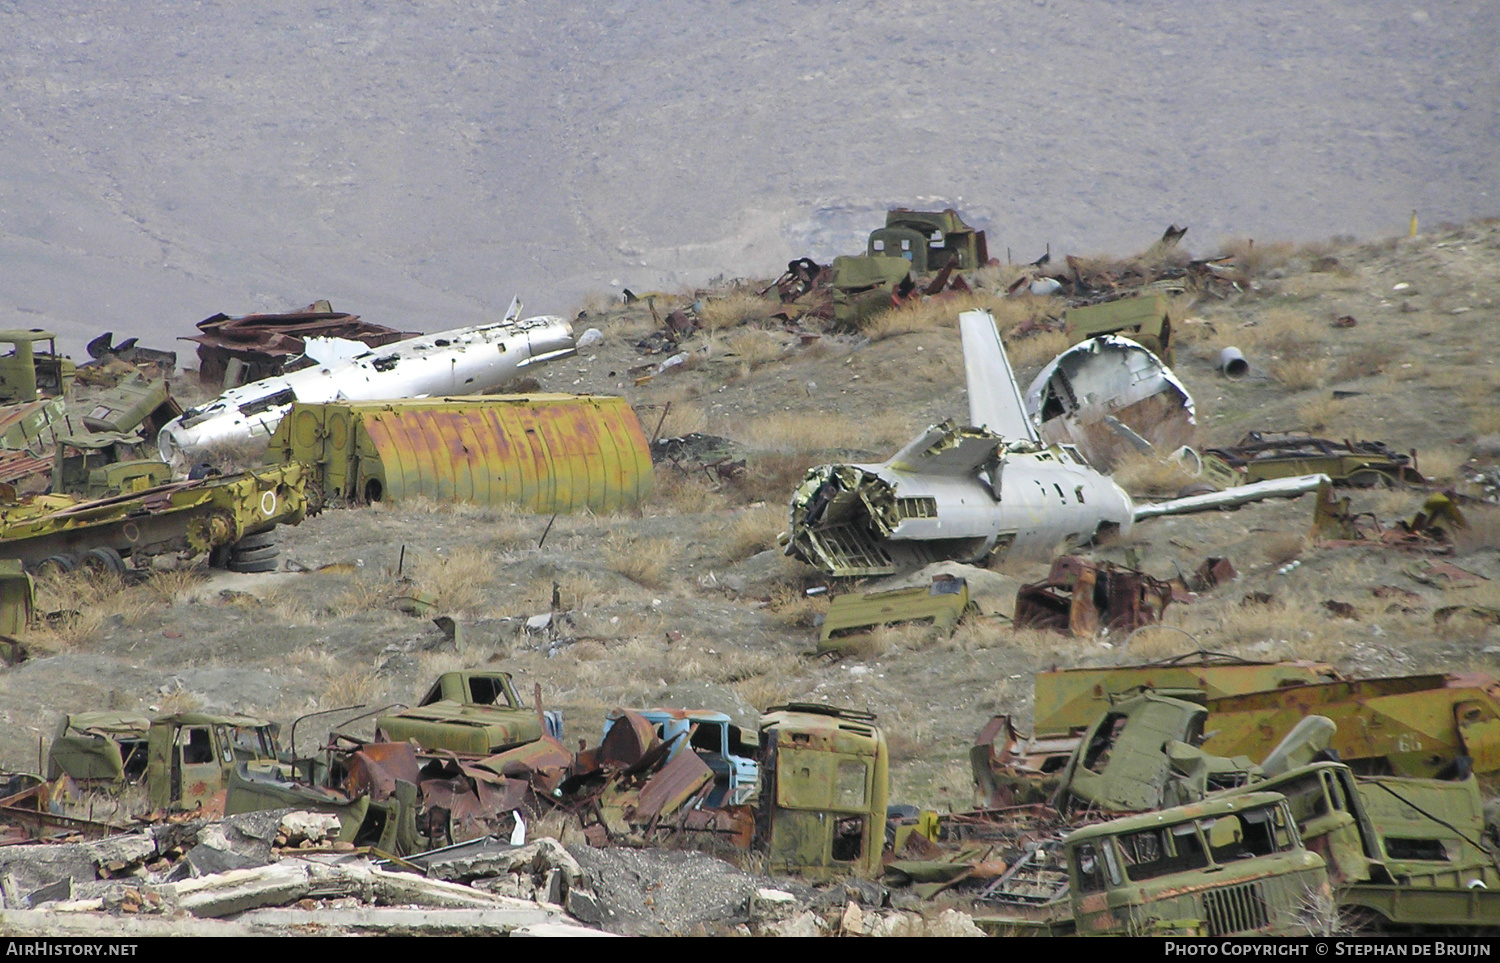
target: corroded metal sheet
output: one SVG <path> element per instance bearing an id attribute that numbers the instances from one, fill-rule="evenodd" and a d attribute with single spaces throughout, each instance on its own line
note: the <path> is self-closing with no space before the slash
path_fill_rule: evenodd
<path id="1" fill-rule="evenodd" d="M 1211 734 L 1202 747 L 1210 753 L 1261 758 L 1302 718 L 1315 713 L 1332 719 L 1338 726 L 1332 745 L 1341 758 L 1356 765 L 1405 776 L 1434 777 L 1460 755 L 1470 757 L 1475 772 L 1492 771 L 1500 762 L 1500 682 L 1479 675 L 1422 675 L 1297 686 L 1208 700 Z"/>
<path id="2" fill-rule="evenodd" d="M 555 395 L 296 406 L 292 416 L 291 444 L 284 458 L 323 465 L 326 496 L 356 500 L 399 500 L 416 496 L 490 504 L 515 503 L 537 513 L 581 511 L 610 512 L 636 506 L 649 491 L 652 477 L 649 448 L 634 411 L 621 398 Z"/>

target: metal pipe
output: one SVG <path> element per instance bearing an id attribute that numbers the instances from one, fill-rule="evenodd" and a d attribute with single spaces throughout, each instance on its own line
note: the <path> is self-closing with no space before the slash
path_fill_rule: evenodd
<path id="1" fill-rule="evenodd" d="M 1248 363 L 1239 349 L 1231 346 L 1223 349 L 1219 357 L 1218 370 L 1226 377 L 1232 380 L 1238 380 L 1246 376 L 1250 372 Z"/>

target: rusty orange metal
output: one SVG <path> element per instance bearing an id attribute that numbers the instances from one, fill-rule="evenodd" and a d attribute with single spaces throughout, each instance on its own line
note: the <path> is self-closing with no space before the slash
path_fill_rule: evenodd
<path id="1" fill-rule="evenodd" d="M 1474 674 L 1435 674 L 1293 686 L 1276 690 L 1208 699 L 1206 705 L 1210 714 L 1203 750 L 1223 756 L 1244 755 L 1257 760 L 1263 758 L 1304 717 L 1315 713 L 1332 719 L 1338 725 L 1331 747 L 1357 771 L 1432 778 L 1462 755 L 1469 758 L 1476 773 L 1500 770 L 1500 684 L 1490 677 Z"/>
<path id="2" fill-rule="evenodd" d="M 542 394 L 523 396 L 469 397 L 354 403 L 296 404 L 271 439 L 272 453 L 281 459 L 315 466 L 314 479 L 325 501 L 367 502 L 422 497 L 488 504 L 517 504 L 536 513 L 609 512 L 635 507 L 649 493 L 652 477 L 649 447 L 634 411 L 619 397 Z"/>

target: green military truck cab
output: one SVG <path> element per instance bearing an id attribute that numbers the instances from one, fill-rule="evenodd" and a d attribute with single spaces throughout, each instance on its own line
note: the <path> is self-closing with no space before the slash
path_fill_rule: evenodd
<path id="1" fill-rule="evenodd" d="M 279 751 L 276 739 L 276 727 L 264 720 L 239 715 L 221 715 L 193 712 L 161 717 L 152 721 L 148 734 L 146 776 L 149 805 L 154 809 L 191 809 L 208 806 L 216 795 L 228 788 L 231 775 L 239 764 L 255 769 L 277 765 Z"/>
<path id="2" fill-rule="evenodd" d="M 75 374 L 77 368 L 72 361 L 56 354 L 55 333 L 41 329 L 0 329 L 0 404 L 14 404 L 34 401 L 44 395 L 55 396 L 64 394 Z M 46 341 L 47 351 L 39 351 L 36 346 Z"/>
<path id="3" fill-rule="evenodd" d="M 138 492 L 169 483 L 172 476 L 171 468 L 156 458 L 141 456 L 149 454 L 145 441 L 134 433 L 105 432 L 82 435 L 59 436 L 56 440 L 51 487 L 52 493 L 74 495 L 87 499 L 97 499 Z"/>
<path id="4" fill-rule="evenodd" d="M 950 266 L 957 270 L 973 270 L 987 264 L 988 255 L 985 232 L 975 230 L 964 222 L 955 210 L 949 209 L 939 212 L 928 212 L 898 209 L 888 211 L 885 226 L 872 232 L 868 239 L 867 256 L 900 258 L 910 262 L 911 270 L 918 274 L 934 273 Z"/>
<path id="5" fill-rule="evenodd" d="M 537 709 L 526 707 L 518 696 L 509 673 L 492 671 L 464 671 L 442 673 L 416 707 L 376 718 L 376 741 L 413 742 L 426 751 L 444 750 L 473 755 L 490 755 L 540 738 L 545 733 L 561 739 L 562 731 L 561 714 L 555 711 L 539 713 Z"/>
<path id="6" fill-rule="evenodd" d="M 1074 921 L 1078 935 L 1294 936 L 1314 933 L 1317 921 L 1309 918 L 1316 907 L 1333 901 L 1324 860 L 1303 846 L 1285 798 L 1275 793 L 1248 793 L 1116 820 L 1074 831 L 1064 841 Z"/>
<path id="7" fill-rule="evenodd" d="M 770 872 L 791 872 L 819 879 L 843 875 L 871 875 L 879 871 L 884 843 L 889 786 L 889 759 L 885 736 L 875 724 L 873 714 L 819 704 L 797 703 L 772 707 L 760 720 L 761 755 L 760 760 L 761 785 L 756 833 L 766 844 Z"/>

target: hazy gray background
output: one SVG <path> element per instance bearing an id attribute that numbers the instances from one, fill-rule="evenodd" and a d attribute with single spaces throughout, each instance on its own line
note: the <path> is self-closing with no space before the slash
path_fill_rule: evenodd
<path id="1" fill-rule="evenodd" d="M 1145 0 L 921 3 L 670 0 L 602 2 L 114 2 L 0 3 L 0 326 L 55 326 L 75 352 L 85 336 L 109 327 L 161 346 L 210 313 L 295 308 L 319 296 L 383 324 L 431 330 L 494 318 L 518 292 L 532 312 L 568 312 L 588 293 L 698 283 L 718 274 L 773 274 L 792 256 L 854 252 L 889 204 L 955 205 L 991 232 L 991 251 L 1030 259 L 1042 251 L 1124 252 L 1144 246 L 1169 222 L 1190 224 L 1189 247 L 1204 252 L 1228 235 L 1294 239 L 1400 233 L 1414 207 L 1426 224 L 1500 213 L 1500 15 L 1493 0 L 1461 0 L 1425 6 L 1379 0 L 1246 0 L 1232 5 Z"/>

